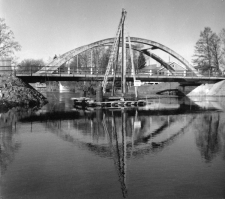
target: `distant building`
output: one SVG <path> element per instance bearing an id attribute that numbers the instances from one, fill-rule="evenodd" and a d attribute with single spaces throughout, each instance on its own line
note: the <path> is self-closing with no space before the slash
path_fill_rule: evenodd
<path id="1" fill-rule="evenodd" d="M 157 66 L 157 64 L 151 64 L 153 65 L 148 65 L 144 67 L 145 68 L 139 70 L 139 73 L 145 73 L 151 75 L 172 75 L 170 71 L 164 67 L 160 65 L 161 66 Z M 175 74 L 178 75 L 186 76 L 187 69 L 185 67 L 181 66 L 178 64 L 174 62 L 169 62 L 168 64 L 175 70 Z"/>
<path id="2" fill-rule="evenodd" d="M 146 73 L 152 75 L 153 75 L 157 74 L 158 70 L 162 67 L 157 66 L 157 64 L 150 64 L 152 65 L 147 65 L 143 68 L 139 70 L 139 73 Z"/>
<path id="3" fill-rule="evenodd" d="M 186 76 L 187 69 L 185 67 L 181 66 L 174 62 L 169 62 L 168 64 L 175 70 L 175 74 L 181 76 Z M 158 70 L 158 74 L 163 75 L 172 75 L 171 72 L 164 67 L 162 67 Z"/>
<path id="4" fill-rule="evenodd" d="M 143 68 L 139 70 L 139 73 L 143 73 L 151 75 L 157 75 L 157 74 L 161 67 L 159 66 L 156 65 L 158 64 L 150 64 L 152 65 L 147 65 Z M 157 84 L 160 82 L 142 82 L 142 86 L 144 84 Z"/>
<path id="5" fill-rule="evenodd" d="M 161 67 L 157 66 L 157 64 L 150 64 L 152 65 L 148 65 L 143 68 L 146 70 L 150 70 L 148 71 L 153 70 L 157 70 Z"/>

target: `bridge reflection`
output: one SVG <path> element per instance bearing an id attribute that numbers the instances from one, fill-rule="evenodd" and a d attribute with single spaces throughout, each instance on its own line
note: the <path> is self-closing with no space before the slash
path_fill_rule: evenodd
<path id="1" fill-rule="evenodd" d="M 193 132 L 195 136 L 196 144 L 203 159 L 207 162 L 211 162 L 217 155 L 221 154 L 225 159 L 225 137 L 224 133 L 225 127 L 225 115 L 220 106 L 215 105 L 198 104 L 184 99 L 175 104 L 171 104 L 174 106 L 166 106 L 163 110 L 160 106 L 148 107 L 150 110 L 127 109 L 107 110 L 101 109 L 97 109 L 93 111 L 87 110 L 81 110 L 65 111 L 61 105 L 53 110 L 44 112 L 28 110 L 12 110 L 1 114 L 0 120 L 1 128 L 0 132 L 1 137 L 0 142 L 1 147 L 0 156 L 0 162 L 1 174 L 4 174 L 7 167 L 13 160 L 16 152 L 22 145 L 15 141 L 15 134 L 20 125 L 30 123 L 32 132 L 32 126 L 34 122 L 41 122 L 45 128 L 50 132 L 66 142 L 72 143 L 83 150 L 87 150 L 100 157 L 112 159 L 116 169 L 123 196 L 128 197 L 127 180 L 127 162 L 145 156 L 161 152 L 178 141 L 187 133 Z"/>
<path id="2" fill-rule="evenodd" d="M 51 132 L 65 141 L 73 144 L 79 147 L 83 150 L 87 150 L 100 157 L 112 159 L 116 169 L 123 196 L 123 197 L 127 197 L 128 193 L 126 180 L 127 178 L 127 161 L 131 161 L 138 158 L 142 158 L 147 155 L 161 152 L 182 138 L 185 133 L 189 133 L 194 130 L 196 138 L 196 143 L 201 153 L 202 157 L 208 162 L 212 161 L 215 156 L 221 153 L 225 156 L 224 145 L 225 138 L 224 135 L 224 115 L 219 112 L 207 112 L 200 114 L 166 115 L 150 115 L 148 116 L 136 114 L 132 115 L 125 110 L 115 111 L 106 111 L 98 110 L 95 117 L 89 117 L 87 114 L 84 118 L 72 121 L 47 121 L 46 126 Z M 196 125 L 205 127 L 195 130 Z M 141 125 L 137 125 L 139 121 Z M 209 118 L 215 118 L 210 120 Z"/>

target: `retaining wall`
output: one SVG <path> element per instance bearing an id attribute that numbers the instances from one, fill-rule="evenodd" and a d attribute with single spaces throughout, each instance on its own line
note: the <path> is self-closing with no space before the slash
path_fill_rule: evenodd
<path id="1" fill-rule="evenodd" d="M 214 84 L 203 84 L 195 88 L 194 90 L 187 94 L 187 96 L 225 96 L 225 80 L 218 82 Z"/>

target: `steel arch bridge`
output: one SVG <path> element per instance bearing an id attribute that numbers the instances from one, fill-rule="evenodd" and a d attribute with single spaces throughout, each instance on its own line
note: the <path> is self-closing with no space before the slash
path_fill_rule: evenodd
<path id="1" fill-rule="evenodd" d="M 109 38 L 107 39 L 101 40 L 96 42 L 79 47 L 65 53 L 59 57 L 55 59 L 50 63 L 39 71 L 36 73 L 48 73 L 50 74 L 57 70 L 58 68 L 71 59 L 77 55 L 90 49 L 102 46 L 113 45 L 114 41 L 115 38 Z M 197 76 L 199 76 L 199 74 L 195 68 L 191 65 L 190 65 L 188 61 L 180 55 L 168 47 L 157 42 L 146 39 L 135 37 L 131 37 L 130 39 L 132 44 L 144 44 L 150 47 L 147 49 L 151 49 L 153 50 L 158 49 L 163 51 L 167 53 L 172 56 L 180 62 L 185 66 L 187 70 L 191 71 Z M 166 68 L 171 71 L 173 71 L 173 68 L 171 67 L 159 57 L 146 49 L 142 50 L 138 49 L 133 45 L 132 46 L 133 50 L 135 50 L 140 51 L 156 60 L 156 61 L 160 63 Z"/>

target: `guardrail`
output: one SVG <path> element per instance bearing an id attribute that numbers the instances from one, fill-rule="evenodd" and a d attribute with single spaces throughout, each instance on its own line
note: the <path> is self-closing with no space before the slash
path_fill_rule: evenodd
<path id="1" fill-rule="evenodd" d="M 63 76 L 67 75 L 69 76 L 86 75 L 101 76 L 105 74 L 105 69 L 84 68 L 77 69 L 71 70 L 66 70 L 68 71 L 59 68 L 59 69 L 55 71 L 48 69 L 51 67 L 46 66 L 46 69 L 42 69 L 44 68 L 39 66 L 40 67 L 30 67 L 32 68 L 21 70 L 23 69 L 12 70 L 11 68 L 8 70 L 4 69 L 7 67 L 0 67 L 0 73 L 13 73 L 16 75 L 37 76 L 37 72 L 42 75 L 51 76 Z M 148 76 L 149 78 L 150 76 L 157 77 L 167 77 L 165 76 L 172 77 L 184 77 L 182 78 L 189 77 L 196 77 L 196 75 L 194 72 L 190 71 L 179 70 L 175 71 L 172 73 L 168 71 L 150 70 L 140 69 L 142 70 L 136 70 L 135 73 L 136 77 Z M 220 73 L 210 72 L 209 70 L 209 72 L 202 75 L 198 78 L 204 77 L 203 78 L 209 77 L 207 78 L 214 77 L 225 77 L 225 75 Z M 132 72 L 128 69 L 126 75 L 128 76 L 132 76 Z M 117 69 L 116 74 L 117 77 L 121 75 L 121 71 Z M 109 75 L 113 76 L 115 72 L 114 70 L 110 70 Z"/>

